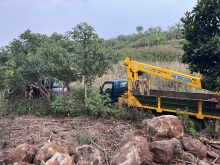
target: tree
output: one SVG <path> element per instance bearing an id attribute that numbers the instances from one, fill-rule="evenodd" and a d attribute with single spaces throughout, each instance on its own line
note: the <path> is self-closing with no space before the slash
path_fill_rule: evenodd
<path id="1" fill-rule="evenodd" d="M 78 74 L 83 76 L 85 95 L 85 100 L 87 97 L 87 86 L 93 83 L 94 81 L 96 76 L 100 77 L 104 74 L 107 73 L 108 69 L 112 68 L 113 64 L 117 62 L 119 58 L 118 54 L 110 48 L 106 48 L 102 45 L 104 40 L 104 39 L 98 37 L 98 36 L 95 32 L 94 28 L 86 23 L 80 23 L 70 31 L 69 30 L 68 35 L 72 41 L 73 46 L 74 58 L 73 64 Z"/>
<path id="2" fill-rule="evenodd" d="M 181 30 L 183 27 L 182 23 L 180 22 L 179 22 L 175 24 L 176 26 L 177 39 L 180 39 L 181 34 Z"/>
<path id="3" fill-rule="evenodd" d="M 220 91 L 220 32 L 220 0 L 202 0 L 193 8 L 192 12 L 186 12 L 186 17 L 180 19 L 183 23 L 184 30 L 182 32 L 183 36 L 187 42 L 183 45 L 184 54 L 182 58 L 183 63 L 189 64 L 189 68 L 191 72 L 196 72 L 202 74 L 202 78 L 206 85 L 212 90 L 216 91 Z"/>
<path id="4" fill-rule="evenodd" d="M 145 29 L 141 26 L 137 26 L 136 29 L 138 33 L 140 33 Z"/>
<path id="5" fill-rule="evenodd" d="M 127 41 L 127 36 L 125 35 L 120 35 L 116 38 L 120 41 Z"/>
<path id="6" fill-rule="evenodd" d="M 169 39 L 172 39 L 176 37 L 176 25 L 172 25 L 167 27 L 169 32 Z"/>
<path id="7" fill-rule="evenodd" d="M 3 87 L 9 93 L 18 89 L 22 89 L 24 96 L 29 99 L 37 97 L 42 97 L 47 100 L 48 104 L 50 102 L 51 90 L 46 88 L 41 81 L 46 77 L 51 77 L 60 79 L 60 73 L 63 71 L 67 72 L 67 71 L 72 73 L 70 74 L 74 74 L 74 70 L 71 70 L 70 67 L 72 63 L 71 60 L 73 58 L 73 54 L 68 52 L 64 46 L 67 42 L 65 40 L 64 36 L 60 35 L 54 34 L 50 37 L 49 36 L 36 33 L 33 33 L 28 29 L 17 38 L 16 38 L 7 46 L 6 46 L 0 50 L 0 57 L 1 73 L 0 80 Z M 71 80 L 72 78 L 68 79 Z"/>

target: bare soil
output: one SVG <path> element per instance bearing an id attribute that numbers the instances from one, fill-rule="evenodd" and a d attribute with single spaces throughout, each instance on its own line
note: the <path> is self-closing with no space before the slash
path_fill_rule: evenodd
<path id="1" fill-rule="evenodd" d="M 150 141 L 144 130 L 143 125 L 139 125 L 121 120 L 116 117 L 114 118 L 115 124 L 111 123 L 110 117 L 107 119 L 98 120 L 91 117 L 86 116 L 74 117 L 58 118 L 48 117 L 45 118 L 32 115 L 26 115 L 13 118 L 0 118 L 0 165 L 4 158 L 16 147 L 20 144 L 26 143 L 29 144 L 34 145 L 39 148 L 49 141 L 58 141 L 66 145 L 69 149 L 71 155 L 74 147 L 78 146 L 77 136 L 81 140 L 89 134 L 90 142 L 98 148 L 103 151 L 105 150 L 110 156 L 109 158 L 115 154 L 117 147 L 122 146 L 126 141 L 135 136 L 139 135 L 145 137 Z M 173 160 L 166 165 L 182 164 L 187 163 L 181 160 Z M 220 149 L 216 149 L 208 145 L 207 146 L 207 150 L 211 150 L 215 152 L 220 156 Z M 213 162 L 215 159 L 207 156 L 205 159 L 211 162 Z M 220 159 L 217 159 L 214 163 L 220 163 Z M 80 132 L 78 128 L 82 128 Z"/>
<path id="2" fill-rule="evenodd" d="M 14 119 L 10 118 L 5 118 L 0 120 L 1 137 L 0 150 L 0 165 L 3 160 L 9 153 L 11 151 L 20 144 L 26 143 L 29 144 L 34 145 L 39 148 L 49 141 L 58 141 L 64 144 L 68 147 L 71 154 L 73 148 L 78 145 L 77 136 L 82 139 L 82 138 L 89 134 L 90 139 L 91 139 L 93 144 L 100 149 L 100 147 L 108 152 L 109 155 L 112 156 L 117 146 L 128 139 L 137 135 L 146 136 L 143 130 L 139 129 L 134 125 L 116 118 L 114 119 L 115 123 L 110 123 L 112 122 L 107 120 L 109 119 L 97 120 L 91 117 L 85 116 L 76 117 L 56 118 L 48 117 L 44 118 L 31 115 L 26 115 L 22 116 L 16 117 Z M 81 127 L 81 132 L 77 128 Z"/>

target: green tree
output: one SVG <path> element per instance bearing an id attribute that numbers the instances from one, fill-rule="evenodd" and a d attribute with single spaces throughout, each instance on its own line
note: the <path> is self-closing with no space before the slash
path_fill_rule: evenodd
<path id="1" fill-rule="evenodd" d="M 141 26 L 137 26 L 136 29 L 138 33 L 140 33 L 145 29 Z"/>
<path id="2" fill-rule="evenodd" d="M 181 34 L 181 30 L 183 27 L 182 23 L 180 22 L 179 22 L 174 25 L 176 25 L 176 29 L 177 39 L 180 39 Z"/>
<path id="3" fill-rule="evenodd" d="M 120 35 L 116 38 L 120 41 L 127 41 L 127 36 L 125 35 Z"/>
<path id="4" fill-rule="evenodd" d="M 220 32 L 220 0 L 202 0 L 195 6 L 191 12 L 186 12 L 186 17 L 180 19 L 183 23 L 184 29 L 182 33 L 187 42 L 183 45 L 184 54 L 182 58 L 183 63 L 189 64 L 189 69 L 193 72 L 197 72 L 201 74 L 206 86 L 207 86 L 212 90 L 216 91 L 220 91 Z"/>
<path id="5" fill-rule="evenodd" d="M 94 28 L 86 23 L 80 23 L 70 31 L 69 30 L 68 35 L 72 41 L 74 54 L 74 67 L 79 75 L 82 75 L 83 77 L 85 93 L 85 100 L 87 97 L 87 86 L 92 84 L 97 76 L 100 77 L 104 74 L 107 73 L 108 69 L 112 68 L 113 64 L 117 62 L 119 57 L 117 53 L 110 48 L 106 48 L 102 45 L 104 40 L 104 39 L 98 37 L 98 36 L 95 32 Z"/>
<path id="6" fill-rule="evenodd" d="M 36 33 L 32 33 L 31 30 L 27 30 L 17 38 L 16 38 L 7 46 L 6 46 L 0 50 L 0 56 L 1 74 L 0 79 L 3 89 L 9 93 L 18 89 L 22 90 L 26 98 L 42 97 L 47 100 L 48 104 L 50 102 L 51 90 L 46 88 L 42 82 L 42 78 L 47 77 L 60 78 L 60 73 L 67 70 L 73 74 L 74 74 L 74 70 L 70 70 L 71 62 L 73 55 L 67 51 L 67 49 L 63 46 L 65 42 L 65 38 L 61 35 L 54 34 L 53 37 Z"/>

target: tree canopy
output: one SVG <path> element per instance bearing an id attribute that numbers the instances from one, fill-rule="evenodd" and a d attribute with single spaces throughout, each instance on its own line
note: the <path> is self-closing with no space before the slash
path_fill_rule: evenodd
<path id="1" fill-rule="evenodd" d="M 184 54 L 182 58 L 183 63 L 189 64 L 189 68 L 192 72 L 196 72 L 202 74 L 202 78 L 206 85 L 212 90 L 216 91 L 220 91 L 220 32 L 220 0 L 202 0 L 195 6 L 191 12 L 186 12 L 185 17 L 180 19 L 184 23 L 183 26 L 184 28 L 182 32 L 183 36 L 187 42 L 183 45 Z"/>
<path id="2" fill-rule="evenodd" d="M 65 72 L 74 75 L 74 70 L 70 69 L 72 62 L 73 54 L 67 51 L 67 43 L 64 36 L 58 35 L 55 33 L 50 37 L 46 35 L 30 32 L 32 31 L 28 29 L 17 38 L 16 38 L 7 46 L 6 46 L 0 50 L 1 77 L 1 83 L 3 88 L 8 89 L 8 93 L 10 90 L 15 90 L 19 88 L 24 88 L 25 97 L 30 98 L 37 97 L 41 97 L 45 98 L 50 103 L 50 89 L 48 89 L 42 84 L 42 80 L 46 77 L 50 77 L 57 78 L 62 80 L 62 77 L 60 73 Z M 67 81 L 73 81 L 73 77 Z M 35 95 L 37 92 L 39 95 Z M 35 90 L 36 92 L 32 92 Z"/>
<path id="3" fill-rule="evenodd" d="M 68 87 L 69 83 L 78 80 L 82 80 L 83 76 L 85 91 L 85 98 L 87 98 L 87 85 L 92 84 L 97 76 L 100 77 L 108 71 L 118 60 L 118 54 L 110 48 L 104 48 L 103 43 L 104 39 L 98 37 L 98 36 L 95 32 L 94 28 L 86 23 L 80 23 L 70 31 L 66 32 L 65 35 L 54 33 L 50 36 L 32 32 L 29 29 L 16 38 L 6 46 L 0 49 L 0 63 L 1 67 L 0 72 L 1 72 L 0 81 L 1 83 L 0 88 L 5 91 L 5 95 L 9 95 L 18 90 L 20 93 L 25 95 L 25 97 L 30 99 L 35 98 L 43 98 L 50 102 L 51 100 L 51 88 L 46 88 L 44 84 L 45 77 L 55 80 L 63 81 L 65 86 Z"/>
<path id="4" fill-rule="evenodd" d="M 141 26 L 137 26 L 136 29 L 138 33 L 140 33 L 145 29 Z"/>
<path id="5" fill-rule="evenodd" d="M 73 59 L 74 67 L 79 75 L 82 75 L 83 77 L 85 93 L 85 98 L 87 98 L 87 94 L 86 89 L 87 89 L 87 85 L 92 83 L 95 79 L 96 76 L 100 77 L 113 67 L 113 64 L 117 62 L 119 58 L 117 53 L 110 48 L 104 48 L 103 43 L 104 39 L 98 37 L 98 36 L 95 32 L 94 28 L 86 23 L 80 23 L 70 31 L 68 32 L 68 36 L 72 42 L 74 55 Z"/>

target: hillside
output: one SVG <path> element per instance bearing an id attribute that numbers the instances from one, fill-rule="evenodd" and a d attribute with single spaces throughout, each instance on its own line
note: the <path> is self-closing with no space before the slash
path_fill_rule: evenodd
<path id="1" fill-rule="evenodd" d="M 166 31 L 162 29 L 162 27 L 161 26 L 153 27 L 150 28 L 145 31 L 143 31 L 143 27 L 138 25 L 136 29 L 138 33 L 134 33 L 129 35 L 124 35 L 122 34 L 114 38 L 106 39 L 104 43 L 104 47 L 109 47 L 114 49 L 117 50 L 120 55 L 121 60 L 128 56 L 132 58 L 132 59 L 144 61 L 175 61 L 180 59 L 183 53 L 182 48 L 183 44 L 185 43 L 185 39 L 181 39 L 181 32 L 182 24 L 178 23 L 176 24 L 168 27 Z"/>

